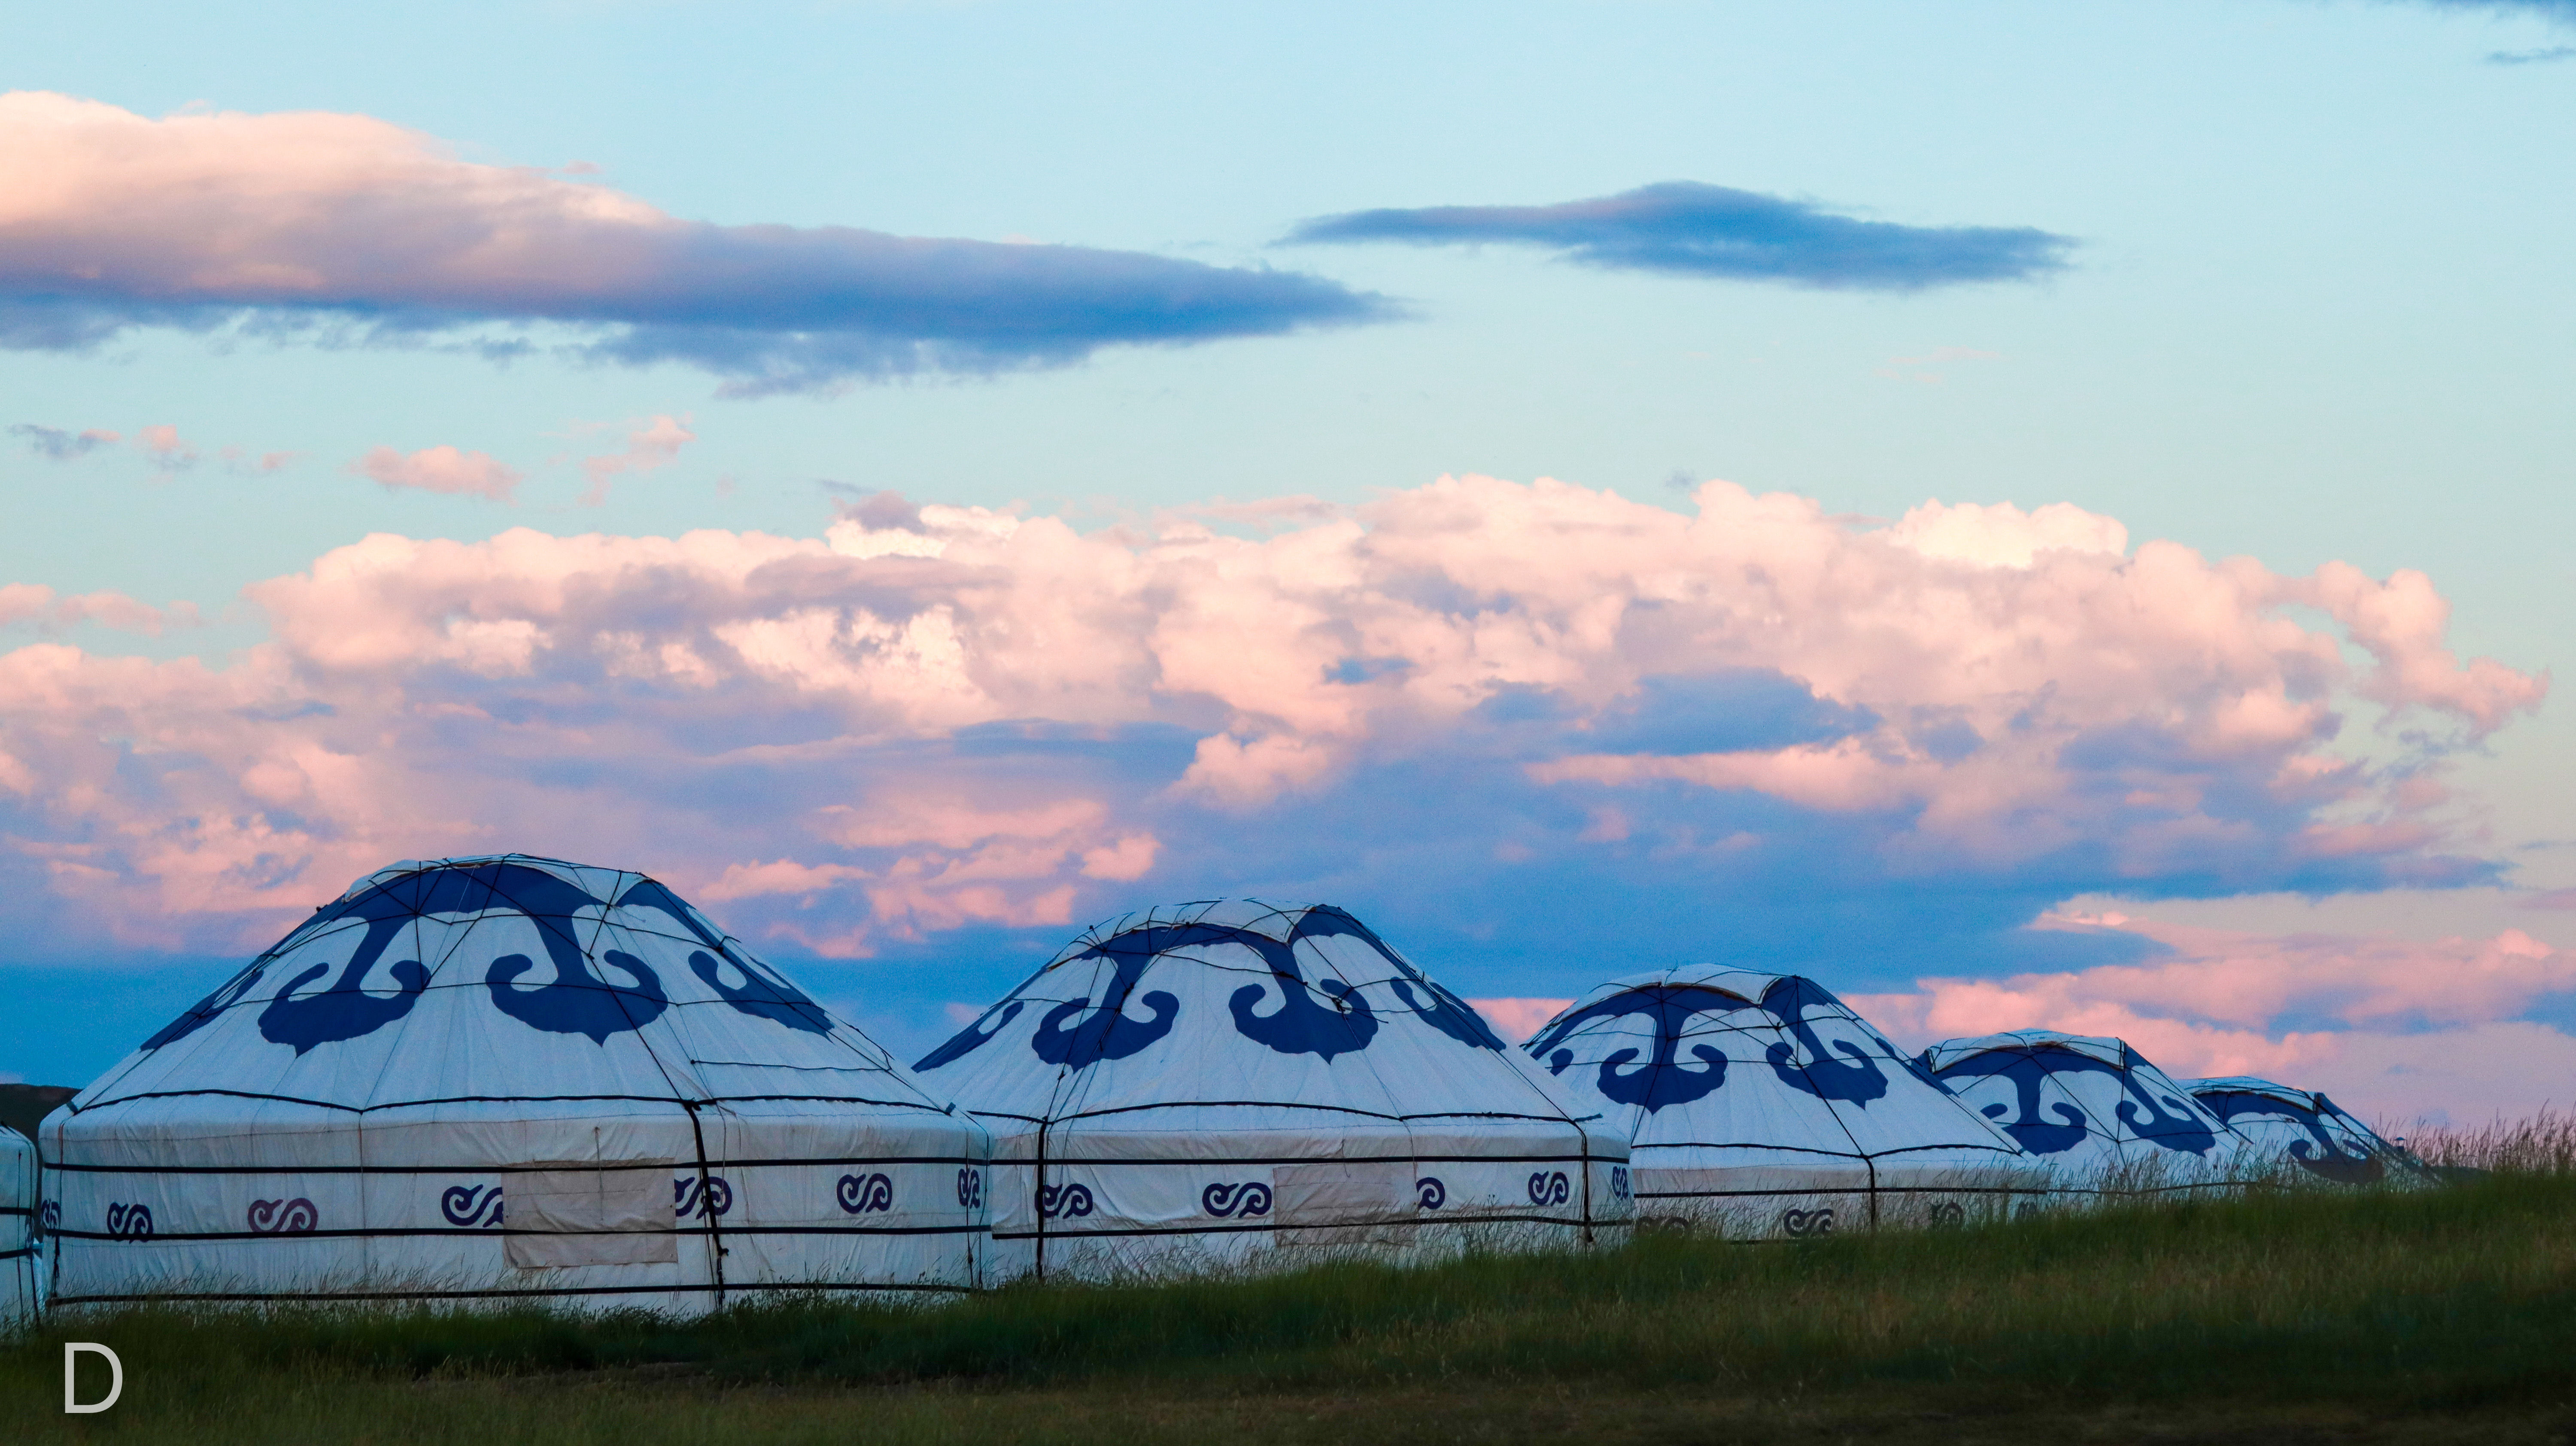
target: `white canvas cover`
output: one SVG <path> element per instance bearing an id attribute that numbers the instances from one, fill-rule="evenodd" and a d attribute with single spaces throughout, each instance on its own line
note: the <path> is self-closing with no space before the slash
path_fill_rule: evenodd
<path id="1" fill-rule="evenodd" d="M 2305 1175 L 2340 1185 L 2429 1184 L 2438 1179 L 2419 1159 L 2334 1104 L 2326 1095 L 2253 1077 L 2204 1078 L 2185 1083 L 2195 1100 L 2250 1141 L 2267 1159 L 2295 1166 Z"/>
<path id="2" fill-rule="evenodd" d="M 1921 1067 L 1824 988 L 1807 978 L 1700 965 L 1629 976 L 1601 985 L 1552 1019 L 1525 1046 L 1577 1104 L 1598 1109 L 1629 1135 L 1639 1219 L 1754 1238 L 1813 1235 L 1883 1224 L 1954 1222 L 2006 1206 L 2022 1154 L 2013 1142 L 1931 1080 Z"/>
<path id="3" fill-rule="evenodd" d="M 0 1125 L 0 1331 L 8 1330 L 34 1316 L 39 1308 L 39 1189 L 37 1154 L 33 1143 L 10 1128 Z"/>
<path id="4" fill-rule="evenodd" d="M 2080 1194 L 2101 1189 L 2148 1190 L 2226 1185 L 2243 1175 L 2254 1153 L 2249 1143 L 2121 1039 L 2026 1030 L 1937 1043 L 1920 1057 L 1935 1079 L 2013 1138 L 2034 1162 L 2046 1166 L 2057 1189 Z"/>
<path id="5" fill-rule="evenodd" d="M 986 1132 L 922 1090 L 908 1072 L 657 882 L 642 875 L 518 855 L 399 864 L 360 881 L 43 1122 L 39 1134 L 57 1226 L 51 1264 L 57 1305 L 169 1296 L 205 1299 L 531 1297 L 698 1310 L 739 1294 L 788 1288 L 960 1290 L 976 1283 Z"/>
<path id="6" fill-rule="evenodd" d="M 1221 900 L 1128 915 L 1085 933 L 1030 979 L 914 1066 L 927 1087 L 947 1093 L 994 1130 L 994 1254 L 1004 1273 L 1095 1274 L 1254 1262 L 1278 1246 L 1401 1247 L 1455 1236 L 1439 1227 L 1469 1221 L 1490 1237 L 1577 1241 L 1628 1219 L 1626 1144 L 1592 1112 L 1571 1108 L 1463 1002 L 1419 971 L 1353 916 L 1338 908 Z"/>

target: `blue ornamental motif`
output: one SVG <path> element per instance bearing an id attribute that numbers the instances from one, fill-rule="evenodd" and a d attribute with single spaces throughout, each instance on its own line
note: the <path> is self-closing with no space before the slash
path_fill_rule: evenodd
<path id="1" fill-rule="evenodd" d="M 1766 1059 L 1778 1079 L 1789 1087 L 1824 1100 L 1856 1103 L 1865 1109 L 1868 1102 L 1885 1096 L 1890 1085 L 1886 1074 L 1864 1048 L 1849 1040 L 1836 1040 L 1831 1052 L 1805 1017 L 1810 1009 L 1830 1008 L 1835 1002 L 1819 987 L 1799 976 L 1781 977 L 1765 991 L 1761 1004 L 1804 1049 L 1810 1062 L 1802 1066 L 1791 1063 L 1797 1052 L 1788 1042 L 1775 1042 L 1766 1049 Z M 1835 1050 L 1849 1057 L 1849 1063 L 1835 1057 Z"/>
<path id="2" fill-rule="evenodd" d="M 957 1199 L 959 1206 L 970 1210 L 983 1208 L 984 1200 L 984 1176 L 980 1170 L 969 1167 L 960 1169 L 957 1174 Z"/>
<path id="3" fill-rule="evenodd" d="M 1624 1069 L 1642 1053 L 1633 1047 L 1615 1051 L 1601 1061 L 1594 1085 L 1605 1098 L 1653 1111 L 1701 1099 L 1723 1086 L 1729 1061 L 1721 1051 L 1703 1043 L 1690 1046 L 1691 1055 L 1706 1064 L 1701 1070 L 1683 1067 L 1678 1061 L 1684 1027 L 1691 1017 L 1705 1013 L 1725 1014 L 1758 1006 L 1728 991 L 1695 984 L 1669 984 L 1627 989 L 1559 1018 L 1524 1048 L 1548 1062 L 1551 1073 L 1561 1075 L 1574 1061 L 1573 1051 L 1556 1047 L 1589 1022 L 1642 1014 L 1654 1022 L 1654 1047 L 1646 1067 L 1632 1071 Z"/>
<path id="4" fill-rule="evenodd" d="M 836 1201 L 844 1212 L 852 1214 L 877 1213 L 891 1210 L 893 1205 L 893 1186 L 890 1177 L 883 1173 L 869 1173 L 862 1175 L 845 1175 L 839 1178 L 836 1188 Z"/>
<path id="5" fill-rule="evenodd" d="M 825 1010 L 775 971 L 734 950 L 662 884 L 646 878 L 626 890 L 616 902 L 619 907 L 651 908 L 667 915 L 707 947 L 688 954 L 691 971 L 737 1011 L 805 1032 L 828 1035 L 833 1023 Z M 743 978 L 739 985 L 722 978 L 721 966 L 728 965 Z"/>
<path id="6" fill-rule="evenodd" d="M 2321 1115 L 2259 1093 L 2231 1091 L 2198 1095 L 2199 1103 L 2231 1126 L 2240 1118 L 2280 1119 L 2294 1124 L 2312 1138 L 2292 1142 L 2287 1153 L 2303 1169 L 2335 1183 L 2350 1185 L 2380 1184 L 2386 1177 L 2386 1164 L 2373 1153 L 2349 1153 L 2324 1129 Z"/>
<path id="7" fill-rule="evenodd" d="M 730 1183 L 722 1177 L 710 1175 L 703 1182 L 696 1176 L 674 1178 L 674 1213 L 677 1220 L 721 1217 L 729 1212 L 735 1201 Z"/>
<path id="8" fill-rule="evenodd" d="M 293 1234 L 312 1233 L 318 1226 L 318 1209 L 311 1200 L 301 1197 L 288 1200 L 254 1200 L 246 1213 L 246 1225 L 251 1232 L 261 1234 Z"/>
<path id="9" fill-rule="evenodd" d="M 592 973 L 570 926 L 574 913 L 603 902 L 548 872 L 524 865 L 497 862 L 425 869 L 388 880 L 315 913 L 262 960 L 285 954 L 330 925 L 353 919 L 366 925 L 363 936 L 337 978 L 325 989 L 297 998 L 296 991 L 328 974 L 329 964 L 317 964 L 289 981 L 259 1017 L 262 1036 L 293 1046 L 299 1055 L 320 1044 L 363 1037 L 408 1015 L 425 990 L 429 976 L 417 959 L 400 961 L 386 971 L 399 988 L 391 995 L 369 993 L 363 987 L 369 973 L 397 938 L 419 918 L 477 917 L 498 911 L 518 913 L 534 924 L 556 971 L 555 981 L 534 991 L 511 988 L 509 983 L 533 966 L 526 956 L 513 954 L 495 960 L 485 979 L 495 1006 L 537 1029 L 584 1034 L 603 1044 L 608 1034 L 638 1029 L 668 1007 L 657 976 L 629 956 L 607 956 L 634 982 L 613 986 Z"/>
<path id="10" fill-rule="evenodd" d="M 1273 1204 L 1272 1189 L 1259 1181 L 1238 1184 L 1212 1183 L 1201 1192 L 1204 1213 L 1221 1218 L 1239 1217 L 1247 1219 L 1269 1215 Z"/>
<path id="11" fill-rule="evenodd" d="M 1070 958 L 1060 968 L 1096 958 L 1110 962 L 1113 977 L 1094 1012 L 1082 1022 L 1068 1027 L 1066 1022 L 1094 1005 L 1088 996 L 1058 1004 L 1042 1017 L 1030 1040 L 1039 1059 L 1078 1070 L 1103 1060 L 1131 1057 L 1170 1033 L 1178 1011 L 1178 998 L 1165 991 L 1150 991 L 1139 997 L 1149 1016 L 1141 1021 L 1125 1015 L 1126 1004 L 1157 954 L 1176 945 L 1165 940 L 1182 930 L 1163 928 L 1130 930 Z"/>
<path id="12" fill-rule="evenodd" d="M 2205 1154 L 2216 1142 L 2216 1134 L 2180 1099 L 2152 1097 L 2128 1070 L 2061 1048 L 2018 1049 L 2006 1048 L 1984 1052 L 1943 1068 L 1943 1076 L 1974 1078 L 2000 1076 L 2013 1082 L 2019 1115 L 2000 1127 L 2029 1153 L 2050 1156 L 2072 1148 L 2086 1137 L 2089 1123 L 2082 1111 L 2062 1101 L 2047 1107 L 2059 1124 L 2041 1115 L 2040 1086 L 2053 1075 L 2094 1074 L 2109 1076 L 2128 1097 L 2116 1105 L 2115 1116 L 2144 1141 L 2180 1153 Z M 1982 1113 L 1999 1121 L 2015 1109 L 2000 1103 L 1985 1106 Z"/>
<path id="13" fill-rule="evenodd" d="M 154 1050 L 184 1038 L 203 1028 L 250 991 L 266 971 L 266 964 L 256 963 L 236 976 L 147 1039 L 140 1048 L 146 1051 Z"/>
<path id="14" fill-rule="evenodd" d="M 60 1230 L 61 1218 L 61 1207 L 59 1199 L 46 1199 L 41 1204 L 39 1219 L 39 1233 L 49 1235 Z"/>
<path id="15" fill-rule="evenodd" d="M 1447 1193 L 1444 1182 L 1436 1177 L 1422 1177 L 1415 1180 L 1416 1204 L 1419 1210 L 1438 1210 L 1446 1203 Z"/>
<path id="16" fill-rule="evenodd" d="M 1834 1209 L 1829 1206 L 1810 1210 L 1790 1209 L 1784 1212 L 1781 1225 L 1785 1233 L 1796 1238 L 1831 1235 L 1834 1229 Z"/>
<path id="17" fill-rule="evenodd" d="M 941 1067 L 971 1053 L 988 1042 L 1013 1020 L 1024 1008 L 1024 1001 L 1014 998 L 998 1002 L 966 1027 L 911 1066 L 915 1072 L 924 1072 Z"/>
<path id="18" fill-rule="evenodd" d="M 1045 1187 L 1038 1192 L 1041 1219 L 1072 1218 L 1090 1216 L 1097 1206 L 1092 1192 L 1082 1184 L 1074 1183 L 1061 1186 Z"/>
<path id="19" fill-rule="evenodd" d="M 105 1215 L 106 1233 L 111 1238 L 129 1241 L 142 1241 L 151 1239 L 154 1233 L 153 1217 L 147 1205 L 110 1202 Z"/>
<path id="20" fill-rule="evenodd" d="M 1348 912 L 1332 906 L 1317 906 L 1308 910 L 1291 934 L 1291 946 L 1299 939 L 1346 937 L 1356 939 L 1381 957 L 1393 972 L 1386 981 L 1404 1004 L 1432 1027 L 1465 1045 L 1499 1052 L 1506 1047 L 1477 1012 L 1457 996 L 1407 964 L 1391 947 Z M 1418 986 L 1430 1000 L 1427 1004 L 1413 992 Z"/>
<path id="21" fill-rule="evenodd" d="M 450 1225 L 462 1228 L 490 1228 L 502 1226 L 504 1220 L 503 1186 L 496 1185 L 490 1187 L 458 1185 L 445 1188 L 440 1199 L 441 1213 Z"/>
<path id="22" fill-rule="evenodd" d="M 1527 1190 L 1531 1204 L 1538 1206 L 1564 1205 L 1571 1197 L 1571 1186 L 1567 1174 L 1562 1171 L 1542 1171 L 1533 1173 L 1528 1177 Z"/>
<path id="23" fill-rule="evenodd" d="M 1633 1199 L 1632 1179 L 1629 1168 L 1623 1165 L 1613 1165 L 1610 1172 L 1610 1190 L 1613 1199 L 1617 1201 L 1629 1201 Z"/>

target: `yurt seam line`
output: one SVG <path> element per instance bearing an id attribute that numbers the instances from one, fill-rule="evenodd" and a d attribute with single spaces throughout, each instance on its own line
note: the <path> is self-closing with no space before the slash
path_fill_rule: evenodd
<path id="1" fill-rule="evenodd" d="M 1258 1223 L 1199 1226 L 1147 1226 L 1104 1229 L 1050 1227 L 1044 1237 L 1059 1242 L 1075 1239 L 1142 1236 L 1269 1233 L 1284 1231 L 1316 1231 L 1438 1228 L 1458 1224 L 1528 1223 L 1562 1225 L 1582 1223 L 1576 1215 L 1513 1214 L 1465 1214 L 1440 1218 L 1394 1218 L 1370 1220 L 1347 1220 L 1301 1224 Z M 1039 1231 L 1011 1232 L 995 1230 L 991 1237 L 997 1241 L 1036 1239 Z"/>
<path id="2" fill-rule="evenodd" d="M 354 1113 L 452 1104 L 630 1102 L 680 1105 L 684 1097 L 620 1094 L 549 1096 L 504 1096 L 476 1095 L 441 1097 L 352 1105 L 291 1096 L 227 1089 L 195 1089 L 144 1092 L 63 1107 L 75 1114 L 139 1100 L 215 1096 L 279 1102 Z M 771 1101 L 871 1105 L 917 1109 L 941 1115 L 947 1111 L 919 1100 L 889 1100 L 863 1096 L 787 1094 L 712 1095 L 696 1102 L 712 1104 Z"/>
<path id="3" fill-rule="evenodd" d="M 411 1165 L 371 1165 L 299 1164 L 234 1166 L 81 1164 L 44 1162 L 44 1168 L 54 1173 L 300 1175 L 399 1175 L 477 1173 L 485 1174 L 532 1173 L 559 1169 L 556 1165 L 527 1163 L 509 1164 L 474 1163 Z M 718 1162 L 727 1169 L 878 1164 L 982 1165 L 988 1162 L 975 1156 L 907 1156 L 739 1158 Z M 605 1171 L 670 1168 L 670 1161 L 649 1160 L 585 1163 L 585 1167 Z"/>
<path id="4" fill-rule="evenodd" d="M 75 1305 L 180 1301 L 227 1302 L 516 1298 L 695 1293 L 701 1288 L 682 1285 L 615 1286 L 540 1288 L 499 1288 L 480 1290 L 377 1292 L 166 1293 L 52 1296 L 54 1305 Z M 975 1287 L 913 1282 L 815 1282 L 762 1282 L 737 1287 L 744 1290 L 807 1290 L 900 1291 L 965 1295 L 975 1293 Z"/>
<path id="5" fill-rule="evenodd" d="M 467 1237 L 578 1238 L 599 1232 L 534 1230 L 504 1227 L 380 1227 L 277 1232 L 156 1232 L 145 1243 L 240 1240 L 289 1242 L 298 1240 L 339 1239 Z M 752 1226 L 728 1225 L 727 1232 L 736 1235 L 808 1235 L 909 1236 L 989 1233 L 989 1226 Z M 113 1233 L 57 1227 L 48 1234 L 66 1239 L 122 1241 L 128 1238 Z M 617 1233 L 651 1236 L 698 1237 L 705 1233 L 701 1227 L 676 1225 L 670 1228 Z M 712 1287 L 672 1286 L 672 1290 L 704 1290 Z"/>
<path id="6" fill-rule="evenodd" d="M 1057 1166 L 1128 1166 L 1156 1168 L 1238 1166 L 1292 1166 L 1316 1164 L 1414 1164 L 1418 1163 L 1513 1164 L 1617 1163 L 1604 1156 L 1592 1154 L 1531 1154 L 1527 1155 L 1406 1153 L 1394 1155 L 1339 1154 L 1330 1156 L 1196 1156 L 1178 1160 L 1166 1157 L 1052 1157 L 1048 1163 Z M 996 1165 L 1021 1163 L 1007 1158 L 993 1161 Z"/>

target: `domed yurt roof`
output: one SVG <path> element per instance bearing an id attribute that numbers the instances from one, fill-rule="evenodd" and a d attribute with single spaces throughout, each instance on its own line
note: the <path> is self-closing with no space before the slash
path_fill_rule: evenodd
<path id="1" fill-rule="evenodd" d="M 2079 1188 L 2119 1170 L 2171 1177 L 2174 1183 L 2204 1182 L 2212 1170 L 2228 1168 L 2248 1143 L 2192 1098 L 2191 1094 L 2119 1038 L 2078 1035 L 2046 1030 L 2021 1030 L 1936 1043 L 1920 1057 L 1935 1079 L 1996 1124 L 2029 1154 Z"/>
<path id="2" fill-rule="evenodd" d="M 2004 1184 L 1980 1177 L 2019 1161 L 2014 1143 L 1931 1080 L 1922 1067 L 1814 980 L 1703 964 L 1629 976 L 1603 984 L 1556 1016 L 1525 1045 L 1572 1099 L 1599 1108 L 1629 1132 L 1641 1215 L 1678 1210 L 1685 1218 L 1725 1204 L 1760 1234 L 1780 1215 L 1795 1234 L 1832 1226 L 1836 1204 L 1818 1197 L 1849 1194 L 1862 1209 L 1899 1203 L 1870 1193 L 1899 1191 L 1910 1205 L 1958 1204 L 1944 1188 Z"/>
<path id="3" fill-rule="evenodd" d="M 897 1286 L 935 1278 L 970 1285 L 976 1231 L 955 1172 L 980 1166 L 987 1140 L 881 1050 L 659 882 L 639 874 L 517 854 L 397 864 L 358 881 L 47 1119 L 40 1138 L 50 1162 L 74 1167 L 60 1187 L 64 1237 L 61 1297 L 163 1293 L 222 1278 L 242 1294 L 334 1294 L 388 1273 L 451 1278 L 421 1295 L 727 1290 L 799 1273 Z M 556 1234 L 658 1234 L 649 1241 L 549 1240 L 544 1193 L 579 1168 L 619 1187 L 623 1223 L 563 1224 Z M 873 1161 L 899 1157 L 949 1161 L 892 1178 L 892 1212 L 835 1209 L 846 1176 L 875 1196 Z M 892 1214 L 919 1225 L 930 1248 L 877 1250 Z M 721 1250 L 674 1247 L 671 1233 L 750 1232 Z M 281 1250 L 280 1235 L 307 1235 L 310 1250 Z"/>
<path id="4" fill-rule="evenodd" d="M 0 1125 L 0 1331 L 35 1314 L 39 1303 L 36 1240 L 39 1223 L 38 1170 L 34 1144 L 14 1130 Z"/>
<path id="5" fill-rule="evenodd" d="M 2326 1095 L 2249 1076 L 2202 1078 L 2184 1083 L 2196 1100 L 2271 1158 L 2295 1163 L 2305 1172 L 2339 1184 L 2421 1183 L 2435 1178 L 2419 1159 L 2334 1104 Z"/>
<path id="6" fill-rule="evenodd" d="M 1424 974 L 1349 912 L 1331 906 L 1212 900 L 1126 915 L 1087 931 L 1032 977 L 915 1065 L 925 1081 L 988 1124 L 996 1134 L 996 1170 L 1016 1182 L 994 1203 L 996 1247 L 1034 1238 L 1259 1235 L 1299 1239 L 1308 1227 L 1493 1217 L 1581 1226 L 1625 1214 L 1625 1145 L 1598 1134 L 1462 1000 Z"/>

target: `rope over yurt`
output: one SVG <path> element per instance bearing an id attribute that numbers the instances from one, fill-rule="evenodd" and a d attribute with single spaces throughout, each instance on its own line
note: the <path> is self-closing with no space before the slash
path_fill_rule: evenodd
<path id="1" fill-rule="evenodd" d="M 2383 1137 L 2322 1094 L 2251 1076 L 2197 1079 L 2184 1085 L 2199 1103 L 2254 1144 L 2264 1158 L 2295 1167 L 2306 1176 L 2340 1185 L 2415 1185 L 2437 1183 L 2438 1177 L 2409 1151 Z"/>
<path id="2" fill-rule="evenodd" d="M 38 1136 L 60 1221 L 53 1240 L 53 1301 L 60 1306 L 170 1296 L 195 1299 L 547 1299 L 692 1310 L 779 1288 L 911 1292 L 973 1288 L 981 1239 L 986 1132 L 929 1095 L 896 1062 L 664 887 L 645 875 L 513 855 L 400 864 L 361 880 L 44 1121 Z"/>
<path id="3" fill-rule="evenodd" d="M 1221 900 L 1128 915 L 1090 930 L 964 1030 L 914 1065 L 927 1086 L 948 1093 L 994 1131 L 994 1254 L 1001 1274 L 1092 1275 L 1256 1264 L 1300 1247 L 1425 1249 L 1472 1235 L 1496 1242 L 1580 1242 L 1629 1219 L 1627 1145 L 1594 1113 L 1570 1106 L 1464 1002 L 1427 977 L 1353 916 L 1339 908 Z"/>
<path id="4" fill-rule="evenodd" d="M 2255 1156 L 2251 1144 L 2123 1040 L 2042 1030 L 2023 1030 L 1937 1043 L 1920 1056 L 1932 1077 L 2000 1128 L 2049 1173 L 2051 1190 L 2079 1196 L 2099 1191 L 2134 1192 L 2200 1188 L 2237 1183 Z"/>
<path id="5" fill-rule="evenodd" d="M 1808 979 L 1700 965 L 1631 976 L 1605 983 L 1554 1017 L 1524 1047 L 1578 1104 L 1598 1109 L 1629 1135 L 1639 1220 L 1748 1238 L 1815 1235 L 1883 1224 L 1957 1222 L 2003 1208 L 2017 1180 L 2018 1146 L 1924 1075 L 1921 1067 L 1825 989 Z"/>

